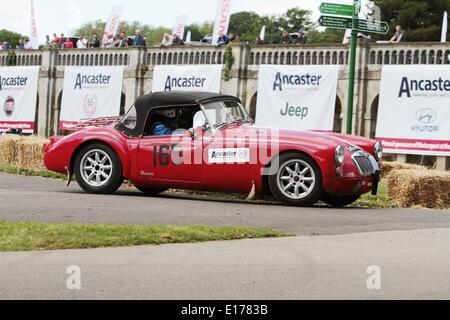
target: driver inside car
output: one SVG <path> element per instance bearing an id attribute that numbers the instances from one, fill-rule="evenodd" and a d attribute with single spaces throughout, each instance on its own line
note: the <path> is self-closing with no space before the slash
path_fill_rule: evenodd
<path id="1" fill-rule="evenodd" d="M 152 126 L 151 135 L 156 136 L 160 136 L 171 135 L 177 128 L 177 113 L 175 109 L 171 109 L 157 112 L 156 116 L 156 120 Z"/>

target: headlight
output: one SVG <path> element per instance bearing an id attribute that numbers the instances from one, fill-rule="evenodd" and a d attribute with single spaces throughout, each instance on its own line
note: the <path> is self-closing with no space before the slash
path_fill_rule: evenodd
<path id="1" fill-rule="evenodd" d="M 343 146 L 339 145 L 336 149 L 335 154 L 335 162 L 337 166 L 341 166 L 343 163 L 345 159 L 345 148 Z"/>
<path id="2" fill-rule="evenodd" d="M 374 150 L 374 154 L 377 159 L 377 160 L 381 160 L 383 155 L 383 146 L 381 142 L 379 140 L 375 145 Z"/>

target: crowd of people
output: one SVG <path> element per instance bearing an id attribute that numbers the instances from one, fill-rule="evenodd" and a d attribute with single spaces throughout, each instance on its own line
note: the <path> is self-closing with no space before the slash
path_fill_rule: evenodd
<path id="1" fill-rule="evenodd" d="M 59 35 L 54 34 L 52 39 L 48 34 L 43 48 L 50 49 L 73 49 L 102 48 L 124 48 L 132 46 L 147 46 L 146 39 L 142 34 L 140 30 L 136 30 L 134 36 L 128 36 L 123 29 L 115 36 L 106 36 L 105 39 L 99 37 L 97 33 L 92 34 L 88 39 L 84 34 L 77 37 L 66 37 L 63 33 Z M 282 32 L 281 37 L 278 43 L 286 45 L 295 44 L 304 45 L 308 43 L 308 38 L 305 31 L 302 29 L 295 33 L 290 33 L 286 30 Z M 181 46 L 186 44 L 181 37 L 176 34 L 172 35 L 165 33 L 159 47 L 164 47 Z M 24 38 L 14 47 L 6 41 L 0 41 L 0 50 L 23 49 L 32 49 L 29 39 Z M 217 45 L 226 45 L 230 43 L 240 43 L 240 36 L 233 33 L 225 34 L 220 32 Z M 405 33 L 401 26 L 397 26 L 395 36 L 388 42 L 395 43 L 405 41 Z M 255 40 L 254 45 L 263 45 L 267 43 L 259 35 Z M 212 35 L 207 35 L 201 42 L 208 44 L 212 44 Z"/>

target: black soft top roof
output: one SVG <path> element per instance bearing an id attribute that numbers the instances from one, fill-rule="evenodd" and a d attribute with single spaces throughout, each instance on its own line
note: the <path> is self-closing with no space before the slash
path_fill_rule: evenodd
<path id="1" fill-rule="evenodd" d="M 137 99 L 135 104 L 137 109 L 141 111 L 147 112 L 151 109 L 157 107 L 171 106 L 186 105 L 196 105 L 199 103 L 205 103 L 217 100 L 232 100 L 239 101 L 239 99 L 232 96 L 213 93 L 207 92 L 189 92 L 173 91 L 171 92 L 157 92 L 143 96 Z"/>
<path id="2" fill-rule="evenodd" d="M 135 105 L 137 116 L 137 120 L 136 127 L 133 129 L 126 128 L 119 123 L 116 128 L 125 134 L 130 137 L 138 137 L 142 134 L 148 114 L 151 110 L 155 108 L 175 106 L 194 107 L 198 106 L 199 103 L 204 104 L 215 101 L 226 100 L 230 100 L 240 102 L 240 100 L 233 96 L 213 93 L 205 92 L 185 92 L 173 91 L 171 92 L 157 92 L 145 95 L 136 100 Z"/>

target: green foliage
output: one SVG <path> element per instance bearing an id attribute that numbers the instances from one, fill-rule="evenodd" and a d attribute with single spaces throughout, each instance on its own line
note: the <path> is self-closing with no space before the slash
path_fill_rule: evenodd
<path id="1" fill-rule="evenodd" d="M 313 30 L 308 33 L 308 41 L 311 43 L 342 43 L 344 37 L 345 31 L 346 30 L 343 30 L 327 28 L 325 31 L 321 32 L 317 31 L 318 30 Z"/>
<path id="2" fill-rule="evenodd" d="M 229 81 L 231 78 L 231 70 L 233 65 L 235 61 L 235 59 L 233 55 L 232 46 L 231 42 L 230 44 L 228 44 L 225 50 L 224 56 L 225 64 L 224 71 L 224 75 L 225 81 Z"/>
<path id="3" fill-rule="evenodd" d="M 191 40 L 194 41 L 201 41 L 206 35 L 214 33 L 213 32 L 214 25 L 213 22 L 206 22 L 201 24 L 196 23 L 192 23 L 192 24 L 186 26 L 185 30 L 186 34 L 189 30 L 191 33 Z"/>
<path id="4" fill-rule="evenodd" d="M 261 229 L 242 227 L 213 227 L 197 225 L 164 226 L 156 225 L 91 225 L 69 224 L 52 224 L 5 222 L 0 222 L 0 252 L 77 249 L 147 245 L 157 245 L 173 243 L 189 243 L 210 241 L 281 237 L 287 236 L 286 234 L 268 229 Z"/>
<path id="5" fill-rule="evenodd" d="M 390 26 L 390 37 L 394 34 L 396 25 L 401 25 L 406 32 L 406 41 L 439 41 L 440 39 L 442 21 L 444 11 L 450 11 L 450 0 L 404 0 L 400 1 L 396 0 L 379 0 L 375 2 L 381 9 L 382 20 L 388 22 Z M 386 36 L 375 36 L 375 38 L 386 38 Z"/>
<path id="6" fill-rule="evenodd" d="M 14 48 L 19 44 L 20 40 L 25 38 L 27 38 L 22 35 L 21 34 L 10 31 L 4 29 L 0 30 L 0 41 L 6 41 L 11 44 L 13 48 Z"/>

